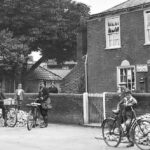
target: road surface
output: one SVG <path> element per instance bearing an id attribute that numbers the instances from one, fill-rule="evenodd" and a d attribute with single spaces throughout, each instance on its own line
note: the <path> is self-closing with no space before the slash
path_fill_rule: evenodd
<path id="1" fill-rule="evenodd" d="M 105 145 L 105 144 L 101 138 L 101 130 L 100 128 L 96 128 L 77 126 L 69 125 L 53 124 L 49 124 L 48 128 L 35 128 L 30 131 L 27 130 L 26 127 L 17 127 L 13 128 L 1 127 L 0 130 L 0 150 L 111 150 L 127 150 L 125 149 L 132 150 L 136 150 L 139 149 L 135 146 L 131 148 L 126 148 L 126 144 L 120 144 L 119 148 L 111 148 Z"/>

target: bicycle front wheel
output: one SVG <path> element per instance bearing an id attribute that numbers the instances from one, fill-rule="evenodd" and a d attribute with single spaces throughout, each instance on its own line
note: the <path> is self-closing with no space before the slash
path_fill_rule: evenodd
<path id="1" fill-rule="evenodd" d="M 112 147 L 116 147 L 120 144 L 121 140 L 121 136 L 122 134 L 121 129 L 117 124 L 115 120 L 116 119 L 110 118 L 106 119 L 105 119 L 102 124 L 102 135 L 104 140 L 107 145 Z"/>
<path id="2" fill-rule="evenodd" d="M 10 108 L 6 114 L 6 118 L 4 119 L 6 119 L 6 123 L 8 127 L 14 127 L 16 125 L 17 121 L 17 113 L 15 109 L 16 108 L 11 108 L 11 110 Z"/>
<path id="3" fill-rule="evenodd" d="M 134 128 L 134 142 L 139 149 L 144 150 L 150 150 L 150 121 L 144 120 L 138 120 L 138 121 Z"/>
<path id="4" fill-rule="evenodd" d="M 34 116 L 32 111 L 30 110 L 28 114 L 27 121 L 27 128 L 29 131 L 33 128 L 34 124 Z"/>

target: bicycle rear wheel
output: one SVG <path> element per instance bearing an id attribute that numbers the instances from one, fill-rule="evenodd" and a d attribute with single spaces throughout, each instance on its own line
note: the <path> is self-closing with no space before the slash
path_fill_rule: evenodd
<path id="1" fill-rule="evenodd" d="M 138 122 L 135 126 L 133 132 L 134 130 L 134 135 L 133 139 L 134 137 L 134 142 L 139 149 L 144 150 L 150 150 L 150 121 L 144 120 L 138 120 Z"/>
<path id="2" fill-rule="evenodd" d="M 6 123 L 8 127 L 14 127 L 16 125 L 17 121 L 17 110 L 16 112 L 15 108 L 12 108 L 8 110 L 6 114 L 6 118 L 4 119 L 6 119 Z"/>
<path id="3" fill-rule="evenodd" d="M 102 135 L 104 140 L 107 145 L 112 147 L 116 147 L 120 144 L 121 140 L 121 136 L 122 134 L 121 129 L 117 124 L 115 120 L 116 119 L 110 118 L 106 119 L 105 119 L 102 124 Z"/>
<path id="4" fill-rule="evenodd" d="M 34 124 L 34 116 L 32 111 L 30 110 L 28 114 L 27 121 L 27 128 L 29 131 L 33 128 Z"/>

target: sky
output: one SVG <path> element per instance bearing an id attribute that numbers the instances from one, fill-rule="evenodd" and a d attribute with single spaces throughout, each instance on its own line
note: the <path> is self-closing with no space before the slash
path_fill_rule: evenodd
<path id="1" fill-rule="evenodd" d="M 73 0 L 75 1 L 84 3 L 89 6 L 90 6 L 91 12 L 91 14 L 94 14 L 99 13 L 110 8 L 119 4 L 126 1 L 127 0 Z M 36 61 L 41 57 L 39 52 L 32 52 L 33 60 Z"/>
<path id="2" fill-rule="evenodd" d="M 99 13 L 110 8 L 119 4 L 128 0 L 73 0 L 75 1 L 84 3 L 88 5 L 89 7 L 90 5 L 91 13 L 92 14 Z"/>

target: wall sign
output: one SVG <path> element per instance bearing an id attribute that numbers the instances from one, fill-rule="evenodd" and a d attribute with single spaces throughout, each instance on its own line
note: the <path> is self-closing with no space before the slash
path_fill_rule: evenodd
<path id="1" fill-rule="evenodd" d="M 139 72 L 148 72 L 148 68 L 147 64 L 139 64 L 137 65 L 136 66 L 136 71 Z"/>
<path id="2" fill-rule="evenodd" d="M 148 61 L 147 59 L 147 64 L 150 65 L 150 58 Z"/>

